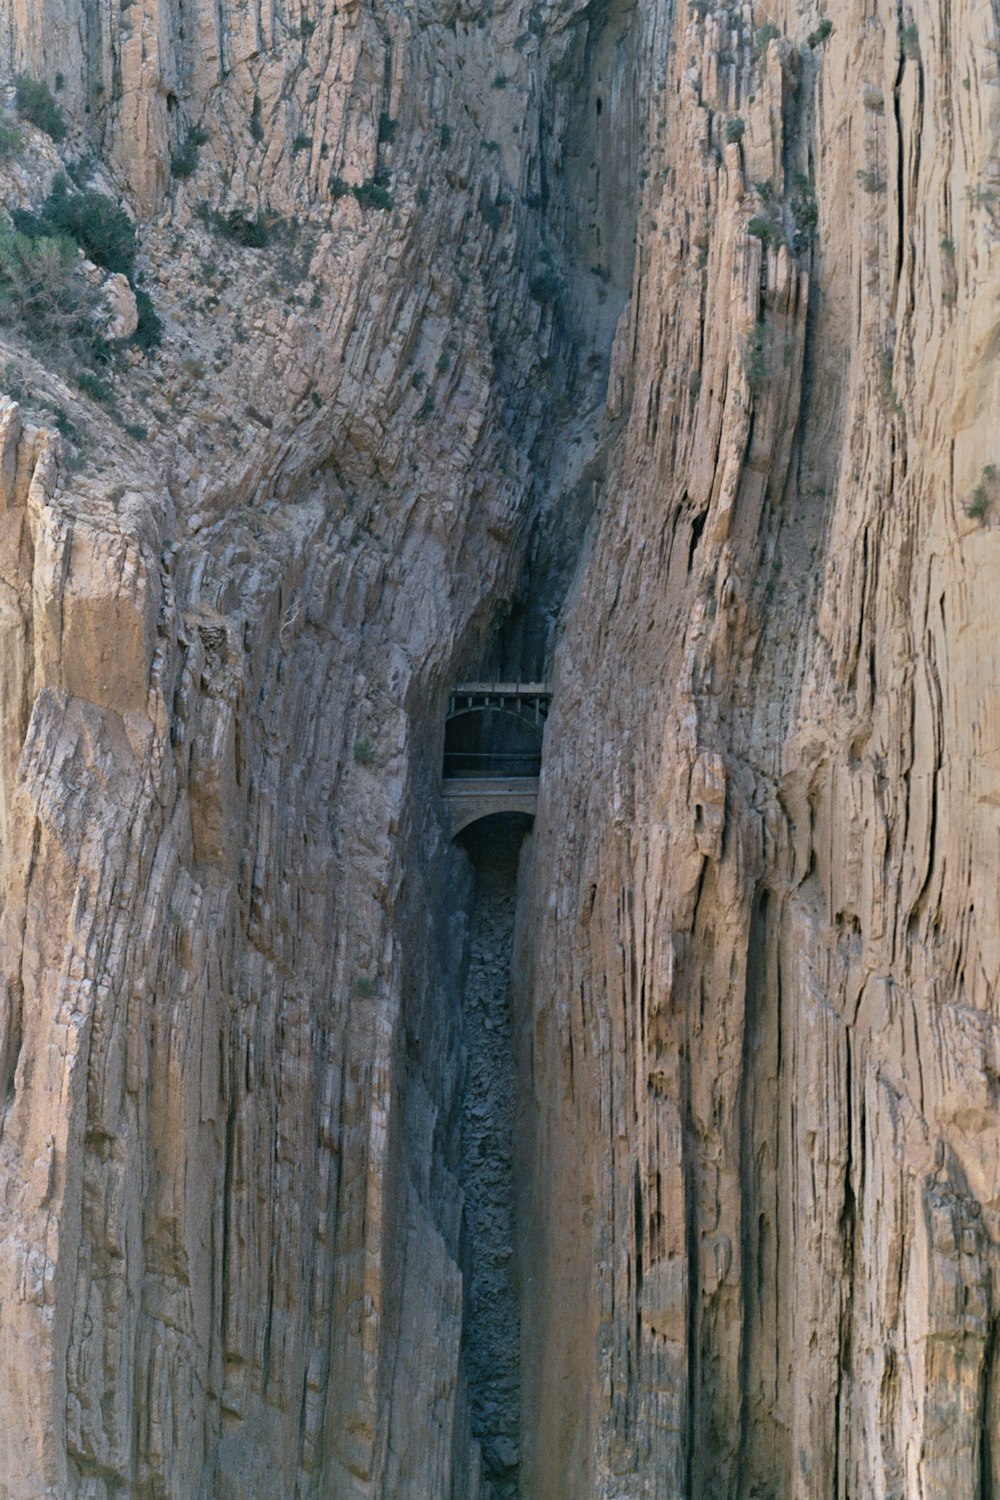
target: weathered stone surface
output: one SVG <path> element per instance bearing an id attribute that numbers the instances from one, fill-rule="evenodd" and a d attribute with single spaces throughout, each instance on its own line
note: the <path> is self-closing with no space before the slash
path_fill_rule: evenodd
<path id="1" fill-rule="evenodd" d="M 61 164 L 97 152 L 92 181 L 137 212 L 141 270 L 166 336 L 116 377 L 114 412 L 14 340 L 4 342 L 0 410 L 0 1193 L 0 1497 L 5 1500 L 495 1499 L 489 1475 L 520 1462 L 520 1492 L 531 1500 L 991 1496 L 997 1489 L 997 846 L 998 286 L 996 16 L 983 4 L 836 0 L 824 38 L 816 5 L 580 4 L 300 8 L 0 0 L 0 63 L 57 81 L 71 131 L 62 152 L 34 127 L 0 168 L 3 202 L 37 207 Z M 554 640 L 554 698 L 514 947 L 517 1231 L 511 1282 L 520 1290 L 521 1432 L 474 1436 L 468 1261 L 463 1262 L 462 1086 L 471 1034 L 461 1015 L 470 880 L 449 839 L 437 776 L 448 688 L 491 651 L 538 644 L 572 581 Z M 231 211 L 269 228 L 258 249 L 219 233 Z M 388 172 L 392 207 L 367 206 L 344 187 L 379 187 Z M 204 133 L 188 176 L 175 167 L 193 125 Z"/>

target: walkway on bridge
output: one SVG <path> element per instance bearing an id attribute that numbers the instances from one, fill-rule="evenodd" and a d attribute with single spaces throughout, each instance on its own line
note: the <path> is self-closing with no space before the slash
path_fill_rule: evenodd
<path id="1" fill-rule="evenodd" d="M 442 788 L 450 817 L 453 837 L 479 818 L 502 812 L 520 812 L 533 816 L 536 809 L 542 735 L 551 695 L 543 683 L 495 683 L 471 682 L 458 685 L 451 695 L 446 726 Z"/>

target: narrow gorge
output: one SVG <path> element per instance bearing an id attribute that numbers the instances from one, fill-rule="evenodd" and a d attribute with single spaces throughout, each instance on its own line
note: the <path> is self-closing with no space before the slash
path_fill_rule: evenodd
<path id="1" fill-rule="evenodd" d="M 998 905 L 1000 457 L 1000 2 L 965 0 L 0 0 L 0 1500 L 994 1500 L 1000 1493 L 1000 934 Z"/>

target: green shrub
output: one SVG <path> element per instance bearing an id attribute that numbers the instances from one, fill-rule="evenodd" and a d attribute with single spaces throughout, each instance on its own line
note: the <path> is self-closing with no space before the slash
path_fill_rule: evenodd
<path id="1" fill-rule="evenodd" d="M 561 278 L 552 266 L 546 266 L 535 274 L 529 283 L 529 295 L 537 302 L 544 305 L 556 303 L 562 295 L 563 286 Z"/>
<path id="2" fill-rule="evenodd" d="M 741 117 L 735 116 L 727 120 L 724 131 L 725 142 L 732 144 L 741 142 L 745 133 L 745 122 Z"/>
<path id="3" fill-rule="evenodd" d="M 777 241 L 779 237 L 774 224 L 764 216 L 755 215 L 750 220 L 747 226 L 748 234 L 759 239 L 765 247 L 769 247 Z"/>
<path id="4" fill-rule="evenodd" d="M 445 123 L 441 128 L 440 135 L 440 146 L 442 150 L 447 150 L 450 146 L 452 142 L 453 134 L 451 126 Z"/>
<path id="5" fill-rule="evenodd" d="M 803 252 L 814 240 L 818 224 L 818 207 L 812 184 L 803 174 L 795 174 L 795 192 L 790 202 L 790 206 L 795 223 L 794 245 L 797 252 Z"/>
<path id="6" fill-rule="evenodd" d="M 833 30 L 833 25 L 832 21 L 828 19 L 824 19 L 820 23 L 817 29 L 807 36 L 807 42 L 810 48 L 816 48 L 823 44 L 830 36 Z"/>
<path id="7" fill-rule="evenodd" d="M 348 195 L 351 191 L 350 185 L 344 179 L 337 175 L 333 175 L 329 181 L 329 189 L 334 200 L 338 200 Z"/>
<path id="8" fill-rule="evenodd" d="M 126 213 L 109 196 L 93 190 L 77 193 L 67 192 L 65 178 L 58 178 L 40 216 L 44 225 L 73 239 L 91 261 L 111 271 L 132 277 L 137 246 L 134 226 Z"/>
<path id="9" fill-rule="evenodd" d="M 18 328 L 43 352 L 64 352 L 68 347 L 76 350 L 87 349 L 93 336 L 92 316 L 96 303 L 96 294 L 76 273 L 77 249 L 68 237 L 56 235 L 30 236 L 16 229 L 0 226 L 0 321 Z"/>
<path id="10" fill-rule="evenodd" d="M 135 288 L 135 296 L 138 313 L 138 324 L 131 341 L 135 346 L 147 351 L 159 346 L 162 340 L 163 326 L 162 321 L 156 311 L 151 297 L 143 288 Z"/>
<path id="11" fill-rule="evenodd" d="M 378 128 L 378 144 L 391 144 L 395 138 L 398 127 L 398 121 L 390 117 L 387 113 L 383 112 L 379 117 Z"/>
<path id="12" fill-rule="evenodd" d="M 919 59 L 920 53 L 918 27 L 913 23 L 902 28 L 900 35 L 901 48 L 904 58 L 911 60 Z"/>
<path id="13" fill-rule="evenodd" d="M 4 118 L 0 118 L 0 160 L 6 159 L 16 155 L 22 144 L 22 133 L 18 127 Z"/>
<path id="14" fill-rule="evenodd" d="M 374 980 L 368 976 L 361 975 L 356 978 L 354 984 L 354 991 L 357 996 L 363 998 L 369 998 L 374 995 L 376 987 Z"/>
<path id="15" fill-rule="evenodd" d="M 148 437 L 148 429 L 140 424 L 125 422 L 123 428 L 127 435 L 137 441 L 145 441 Z"/>
<path id="16" fill-rule="evenodd" d="M 985 486 L 981 483 L 977 486 L 969 500 L 964 507 L 966 513 L 971 519 L 982 520 L 988 512 L 990 504 L 990 498 Z"/>
<path id="17" fill-rule="evenodd" d="M 870 170 L 857 170 L 856 178 L 866 194 L 874 194 L 885 190 L 885 184 L 876 171 Z"/>
<path id="18" fill-rule="evenodd" d="M 316 31 L 317 21 L 313 19 L 303 18 L 300 24 L 300 30 L 299 34 L 302 39 L 307 39 Z"/>
<path id="19" fill-rule="evenodd" d="M 76 377 L 77 383 L 82 391 L 93 399 L 103 404 L 111 404 L 114 399 L 114 393 L 111 387 L 92 372 L 87 370 L 80 370 Z"/>
<path id="20" fill-rule="evenodd" d="M 66 120 L 47 83 L 43 80 L 36 80 L 25 74 L 19 74 L 16 79 L 16 108 L 23 117 L 46 133 L 57 143 L 63 142 L 67 133 Z"/>
<path id="21" fill-rule="evenodd" d="M 751 392 L 757 394 L 763 386 L 769 374 L 763 334 L 759 332 L 745 344 L 743 355 L 743 364 Z"/>
<path id="22" fill-rule="evenodd" d="M 755 50 L 758 55 L 765 54 L 771 41 L 777 39 L 781 34 L 779 28 L 771 22 L 767 22 L 756 31 L 754 39 Z"/>
<path id="23" fill-rule="evenodd" d="M 259 212 L 253 219 L 237 210 L 232 210 L 226 216 L 216 215 L 214 220 L 215 226 L 222 235 L 231 242 L 244 248 L 260 249 L 265 247 L 269 240 L 269 230 L 268 223 L 264 215 Z"/>
<path id="24" fill-rule="evenodd" d="M 966 514 L 973 519 L 982 521 L 990 510 L 997 491 L 998 469 L 993 463 L 984 467 L 981 480 L 964 506 Z"/>
<path id="25" fill-rule="evenodd" d="M 208 142 L 209 136 L 207 131 L 198 126 L 190 126 L 182 143 L 171 159 L 171 171 L 173 176 L 183 179 L 192 176 L 197 167 L 200 146 Z"/>
<path id="26" fill-rule="evenodd" d="M 510 80 L 503 72 L 496 74 L 492 85 L 494 89 L 502 90 L 506 89 Z"/>
<path id="27" fill-rule="evenodd" d="M 302 151 L 311 149 L 312 143 L 312 138 L 302 134 L 297 134 L 293 141 L 292 148 L 294 153 L 298 153 Z"/>
<path id="28" fill-rule="evenodd" d="M 383 174 L 378 173 L 373 177 L 368 179 L 362 183 L 353 187 L 352 191 L 358 203 L 363 209 L 374 208 L 383 211 L 391 210 L 393 206 L 393 198 L 388 188 Z"/>
<path id="29" fill-rule="evenodd" d="M 364 766 L 371 766 L 375 760 L 375 746 L 369 738 L 360 738 L 355 743 L 353 749 L 353 758 L 356 764 Z"/>
<path id="30" fill-rule="evenodd" d="M 252 108 L 249 125 L 250 133 L 254 141 L 261 142 L 264 137 L 264 130 L 262 120 L 262 107 L 259 94 L 255 93 Z"/>

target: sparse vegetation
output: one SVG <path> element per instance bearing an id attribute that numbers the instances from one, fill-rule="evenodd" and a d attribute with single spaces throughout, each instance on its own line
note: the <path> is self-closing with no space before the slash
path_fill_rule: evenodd
<path id="1" fill-rule="evenodd" d="M 910 24 L 902 28 L 900 35 L 900 43 L 903 56 L 909 60 L 916 60 L 920 57 L 919 34 L 918 27 L 914 24 Z"/>
<path id="2" fill-rule="evenodd" d="M 0 116 L 0 160 L 7 159 L 17 154 L 22 144 L 23 138 L 21 130 L 14 124 Z"/>
<path id="3" fill-rule="evenodd" d="M 998 488 L 998 470 L 996 465 L 990 464 L 983 469 L 981 480 L 964 506 L 965 513 L 972 519 L 982 522 L 991 510 Z"/>
<path id="4" fill-rule="evenodd" d="M 76 376 L 77 383 L 82 391 L 96 401 L 102 404 L 111 404 L 115 398 L 112 387 L 91 371 L 81 369 Z"/>
<path id="5" fill-rule="evenodd" d="M 43 80 L 36 80 L 25 74 L 19 74 L 15 81 L 16 108 L 20 115 L 50 136 L 53 141 L 60 143 L 65 139 L 67 132 L 66 120 L 47 83 Z"/>
<path id="6" fill-rule="evenodd" d="M 794 179 L 795 191 L 791 199 L 790 206 L 795 223 L 794 240 L 794 247 L 797 253 L 803 253 L 813 243 L 818 225 L 818 207 L 813 186 L 807 177 L 800 173 Z"/>
<path id="7" fill-rule="evenodd" d="M 772 40 L 779 38 L 781 34 L 779 29 L 773 22 L 767 22 L 756 30 L 754 38 L 755 53 L 759 56 L 765 54 Z"/>
<path id="8" fill-rule="evenodd" d="M 829 38 L 833 31 L 833 25 L 832 21 L 828 19 L 824 19 L 820 23 L 816 30 L 810 33 L 807 38 L 807 43 L 810 48 L 818 48 Z"/>
<path id="9" fill-rule="evenodd" d="M 187 131 L 184 140 L 171 158 L 171 172 L 173 176 L 181 179 L 191 177 L 196 170 L 198 162 L 199 148 L 209 140 L 208 132 L 201 127 L 192 125 Z"/>
<path id="10" fill-rule="evenodd" d="M 398 121 L 390 117 L 387 113 L 383 112 L 379 117 L 378 128 L 378 144 L 391 144 L 395 139 L 398 128 Z"/>
<path id="11" fill-rule="evenodd" d="M 335 201 L 347 196 L 351 190 L 350 185 L 341 177 L 337 175 L 332 175 L 329 181 L 329 188 L 331 195 Z"/>
<path id="12" fill-rule="evenodd" d="M 552 266 L 545 266 L 534 275 L 529 283 L 529 293 L 533 300 L 543 305 L 556 303 L 560 299 L 563 290 L 562 279 Z"/>
<path id="13" fill-rule="evenodd" d="M 856 178 L 865 193 L 874 194 L 884 191 L 886 184 L 876 171 L 871 169 L 856 171 Z"/>
<path id="14" fill-rule="evenodd" d="M 752 338 L 746 342 L 743 352 L 743 361 L 744 369 L 751 392 L 756 395 L 762 388 L 769 374 L 763 329 L 758 329 Z"/>
<path id="15" fill-rule="evenodd" d="M 393 199 L 388 187 L 388 177 L 383 171 L 379 171 L 372 177 L 353 187 L 352 191 L 359 205 L 364 209 L 372 208 L 388 212 L 393 206 Z"/>
<path id="16" fill-rule="evenodd" d="M 303 134 L 297 134 L 294 139 L 292 146 L 293 152 L 296 153 L 311 149 L 312 143 L 312 138 Z"/>
<path id="17" fill-rule="evenodd" d="M 771 220 L 760 215 L 755 215 L 748 221 L 747 230 L 749 235 L 760 240 L 765 248 L 781 243 L 781 235 L 779 229 Z"/>
<path id="18" fill-rule="evenodd" d="M 440 146 L 442 150 L 447 150 L 450 146 L 452 142 L 453 134 L 451 126 L 447 124 L 442 124 L 440 132 Z"/>
<path id="19" fill-rule="evenodd" d="M 235 209 L 224 215 L 216 215 L 214 220 L 215 226 L 226 239 L 242 248 L 259 249 L 266 247 L 270 236 L 270 226 L 266 215 L 259 213 L 252 218 Z"/>
<path id="20" fill-rule="evenodd" d="M 134 225 L 127 214 L 110 197 L 95 190 L 71 192 L 66 178 L 60 174 L 55 181 L 51 192 L 38 216 L 19 210 L 14 217 L 17 229 L 32 236 L 41 236 L 54 233 L 67 236 L 97 265 L 132 278 L 137 247 Z"/>
<path id="21" fill-rule="evenodd" d="M 54 355 L 57 351 L 70 349 L 78 355 L 89 350 L 93 334 L 92 316 L 96 300 L 93 290 L 76 274 L 77 254 L 75 245 L 66 236 L 52 233 L 31 236 L 16 229 L 0 227 L 0 320 L 19 329 L 40 352 Z"/>
<path id="22" fill-rule="evenodd" d="M 264 129 L 262 119 L 262 105 L 259 93 L 255 93 L 253 101 L 249 125 L 250 135 L 255 142 L 262 142 L 264 138 Z"/>
<path id="23" fill-rule="evenodd" d="M 360 738 L 354 742 L 353 751 L 353 758 L 355 763 L 362 766 L 371 766 L 375 760 L 375 746 L 369 738 Z"/>
<path id="24" fill-rule="evenodd" d="M 734 116 L 727 120 L 724 131 L 725 141 L 730 144 L 742 142 L 745 132 L 745 122 L 742 117 Z"/>
<path id="25" fill-rule="evenodd" d="M 147 352 L 159 346 L 162 340 L 163 323 L 156 311 L 151 296 L 142 288 L 134 288 L 138 314 L 138 323 L 131 342 L 137 347 Z"/>
<path id="26" fill-rule="evenodd" d="M 364 975 L 356 976 L 354 983 L 354 991 L 357 996 L 361 998 L 369 998 L 374 995 L 376 987 L 374 981 L 371 977 Z"/>
<path id="27" fill-rule="evenodd" d="M 493 80 L 493 88 L 500 90 L 506 89 L 510 80 L 505 73 L 500 72 L 496 74 Z"/>
<path id="28" fill-rule="evenodd" d="M 895 388 L 894 381 L 894 354 L 891 347 L 887 346 L 881 352 L 879 360 L 879 372 L 882 404 L 888 412 L 897 416 L 902 415 L 904 410 Z"/>

